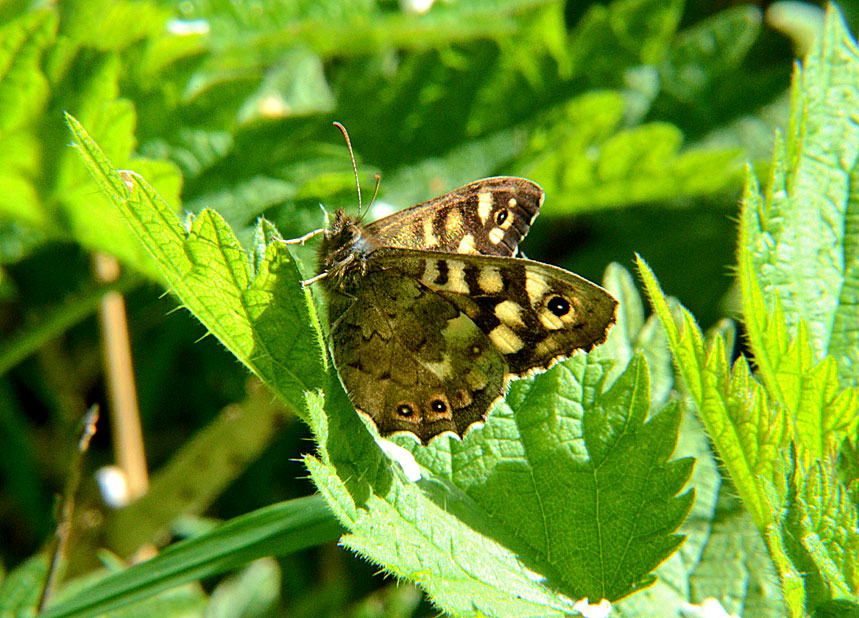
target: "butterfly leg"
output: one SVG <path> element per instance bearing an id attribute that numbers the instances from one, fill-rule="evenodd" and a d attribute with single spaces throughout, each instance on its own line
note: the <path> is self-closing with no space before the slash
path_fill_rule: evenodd
<path id="1" fill-rule="evenodd" d="M 303 246 L 305 242 L 311 239 L 316 236 L 325 232 L 325 228 L 320 228 L 310 232 L 300 237 L 292 239 L 278 239 L 278 241 L 284 244 L 289 245 L 299 245 Z"/>
<path id="2" fill-rule="evenodd" d="M 329 273 L 326 271 L 307 279 L 302 281 L 301 284 L 303 288 L 309 287 L 309 286 L 318 281 L 327 277 Z"/>

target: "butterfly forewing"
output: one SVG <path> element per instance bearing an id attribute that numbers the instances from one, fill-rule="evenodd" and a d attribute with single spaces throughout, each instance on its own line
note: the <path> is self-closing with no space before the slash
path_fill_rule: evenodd
<path id="1" fill-rule="evenodd" d="M 505 256 L 514 256 L 520 242 L 528 232 L 542 205 L 544 193 L 540 186 L 526 179 L 514 177 L 494 177 L 473 182 L 449 193 L 386 217 L 368 225 L 365 230 L 383 246 L 454 253 Z"/>
<path id="2" fill-rule="evenodd" d="M 555 362 L 581 351 L 588 351 L 605 341 L 610 327 L 615 321 L 617 301 L 604 289 L 568 271 L 531 260 L 476 256 L 460 259 L 443 253 L 382 249 L 375 258 L 378 267 L 418 280 L 429 290 L 449 301 L 471 319 L 503 356 L 509 368 L 508 375 L 517 377 L 548 368 Z"/>

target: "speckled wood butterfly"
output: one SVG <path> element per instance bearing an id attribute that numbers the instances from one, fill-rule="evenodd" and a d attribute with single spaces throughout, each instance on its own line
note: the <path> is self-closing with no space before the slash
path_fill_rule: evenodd
<path id="1" fill-rule="evenodd" d="M 514 256 L 543 203 L 544 192 L 537 184 L 519 177 L 496 177 L 478 180 L 449 193 L 366 225 L 340 208 L 324 233 L 319 252 L 319 276 L 326 292 L 334 360 L 350 398 L 358 410 L 370 418 L 383 436 L 401 432 L 413 433 L 424 444 L 447 431 L 461 437 L 471 426 L 484 421 L 492 405 L 503 397 L 509 380 L 545 370 L 560 360 L 603 343 L 616 317 L 617 302 L 606 290 L 566 270 Z"/>

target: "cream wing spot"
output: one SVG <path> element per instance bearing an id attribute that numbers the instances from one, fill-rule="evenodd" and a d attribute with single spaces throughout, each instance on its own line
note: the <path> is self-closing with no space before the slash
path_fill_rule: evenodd
<path id="1" fill-rule="evenodd" d="M 471 337 L 477 329 L 474 323 L 469 319 L 467 315 L 460 313 L 457 317 L 449 319 L 446 326 L 442 331 L 445 338 L 454 338 Z"/>
<path id="2" fill-rule="evenodd" d="M 559 330 L 565 327 L 565 321 L 547 310 L 539 312 L 539 318 L 543 326 L 548 330 Z"/>
<path id="3" fill-rule="evenodd" d="M 436 259 L 427 259 L 425 265 L 423 276 L 421 277 L 421 281 L 426 284 L 434 284 L 439 275 L 438 264 Z"/>
<path id="4" fill-rule="evenodd" d="M 509 208 L 514 208 L 518 203 L 516 199 L 517 198 L 511 198 L 508 200 L 508 204 Z"/>
<path id="5" fill-rule="evenodd" d="M 422 226 L 424 245 L 427 249 L 437 246 L 437 238 L 433 228 L 433 223 L 431 218 L 427 218 L 422 221 Z"/>
<path id="6" fill-rule="evenodd" d="M 557 346 L 549 339 L 544 339 L 537 343 L 535 350 L 535 357 L 540 358 L 553 357 L 557 352 Z"/>
<path id="7" fill-rule="evenodd" d="M 500 324 L 489 332 L 488 336 L 497 349 L 504 354 L 513 354 L 519 351 L 524 347 L 524 343 L 515 332 L 504 324 Z"/>
<path id="8" fill-rule="evenodd" d="M 485 224 L 490 217 L 493 205 L 493 196 L 491 192 L 483 192 L 478 194 L 478 213 L 481 223 Z"/>
<path id="9" fill-rule="evenodd" d="M 445 221 L 446 231 L 451 234 L 454 234 L 463 228 L 464 224 L 462 216 L 459 210 L 452 209 L 447 213 Z"/>
<path id="10" fill-rule="evenodd" d="M 536 308 L 542 304 L 542 300 L 549 286 L 544 277 L 533 272 L 526 271 L 526 280 L 525 285 L 528 296 L 532 306 Z"/>
<path id="11" fill-rule="evenodd" d="M 442 360 L 437 362 L 425 362 L 424 366 L 439 378 L 443 380 L 449 379 L 454 376 L 451 358 L 447 357 Z"/>
<path id="12" fill-rule="evenodd" d="M 448 280 L 444 288 L 455 293 L 466 295 L 470 292 L 469 287 L 465 279 L 465 263 L 458 260 L 448 260 Z"/>
<path id="13" fill-rule="evenodd" d="M 478 252 L 475 244 L 473 234 L 466 234 L 462 239 L 459 244 L 457 248 L 457 253 L 464 254 L 477 254 Z"/>
<path id="14" fill-rule="evenodd" d="M 500 243 L 504 237 L 504 230 L 500 227 L 494 227 L 489 234 L 489 239 L 492 243 L 496 245 Z"/>
<path id="15" fill-rule="evenodd" d="M 496 317 L 505 325 L 513 325 L 526 326 L 521 315 L 522 311 L 522 307 L 517 303 L 511 300 L 505 300 L 496 305 L 494 312 Z"/>
<path id="16" fill-rule="evenodd" d="M 478 284 L 482 292 L 493 294 L 497 294 L 503 290 L 503 280 L 499 270 L 495 267 L 481 267 L 478 277 Z"/>

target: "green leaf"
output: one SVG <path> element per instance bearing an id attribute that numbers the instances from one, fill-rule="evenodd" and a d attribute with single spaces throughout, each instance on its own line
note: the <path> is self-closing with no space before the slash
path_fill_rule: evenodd
<path id="1" fill-rule="evenodd" d="M 0 216 L 9 217 L 36 227 L 46 226 L 49 218 L 39 196 L 38 175 L 40 171 L 41 144 L 29 131 L 48 100 L 49 86 L 41 66 L 42 56 L 56 36 L 57 20 L 53 13 L 45 10 L 28 13 L 0 27 Z"/>
<path id="2" fill-rule="evenodd" d="M 547 214 L 567 214 L 581 210 L 646 202 L 719 192 L 739 182 L 740 169 L 738 150 L 694 149 L 681 152 L 682 134 L 678 128 L 669 124 L 656 122 L 625 129 L 621 127 L 625 103 L 620 94 L 612 92 L 592 92 L 571 100 L 538 130 L 533 132 L 523 159 L 529 161 L 519 172 L 540 183 L 552 199 L 545 210 Z"/>
<path id="3" fill-rule="evenodd" d="M 45 555 L 36 555 L 23 563 L 7 574 L 0 584 L 0 618 L 17 618 L 23 615 L 35 615 L 48 572 L 49 560 Z"/>
<path id="4" fill-rule="evenodd" d="M 841 385 L 859 385 L 859 227 L 859 198 L 853 188 L 859 183 L 859 128 L 854 117 L 859 104 L 859 51 L 836 9 L 829 9 L 824 33 L 796 74 L 792 88 L 792 115 L 786 143 L 777 138 L 771 183 L 762 197 L 753 176 L 747 185 L 742 222 L 743 245 L 751 252 L 749 268 L 763 291 L 768 313 L 776 310 L 776 298 L 782 305 L 789 332 L 796 332 L 802 320 L 807 325 L 809 342 L 818 361 L 828 354 L 836 360 Z M 752 319 L 759 314 L 750 307 L 745 309 Z M 767 379 L 773 383 L 771 371 Z"/>
<path id="5" fill-rule="evenodd" d="M 319 458 L 306 458 L 313 479 L 351 532 L 342 542 L 397 575 L 418 581 L 440 607 L 456 614 L 478 611 L 496 616 L 557 615 L 570 611 L 574 600 L 583 597 L 616 599 L 653 582 L 649 572 L 676 549 L 682 538 L 673 534 L 691 505 L 691 492 L 675 498 L 691 472 L 690 460 L 666 462 L 674 447 L 679 419 L 676 409 L 669 409 L 645 423 L 650 399 L 647 363 L 638 356 L 605 394 L 601 392 L 607 369 L 604 362 L 582 355 L 536 378 L 515 382 L 504 406 L 495 409 L 482 430 L 472 430 L 462 442 L 444 437 L 423 448 L 406 438 L 396 440 L 414 453 L 425 479 L 413 484 L 383 464 L 349 405 L 338 405 L 329 390 L 325 413 L 311 413 L 311 424 L 323 449 Z"/>
<path id="6" fill-rule="evenodd" d="M 186 230 L 167 203 L 141 177 L 117 172 L 77 121 L 66 115 L 76 145 L 90 171 L 120 211 L 137 236 L 155 260 L 172 289 L 187 307 L 234 354 L 300 414 L 304 411 L 304 392 L 322 388 L 326 361 L 319 326 L 312 311 L 308 292 L 300 287 L 301 276 L 294 262 L 279 243 L 269 244 L 264 261 L 254 276 L 249 258 L 221 217 L 209 209 L 201 212 Z"/>
<path id="7" fill-rule="evenodd" d="M 759 8 L 748 5 L 735 7 L 717 13 L 678 34 L 672 41 L 660 70 L 663 91 L 673 97 L 687 103 L 700 100 L 712 95 L 711 91 L 720 87 L 726 74 L 737 67 L 745 57 L 758 36 L 762 17 Z"/>
<path id="8" fill-rule="evenodd" d="M 769 310 L 753 268 L 750 251 L 743 247 L 740 252 L 740 278 L 746 325 L 760 375 L 770 394 L 785 410 L 793 422 L 795 434 L 794 438 L 801 467 L 807 469 L 836 450 L 844 439 L 855 437 L 859 422 L 859 388 L 841 389 L 835 358 L 827 356 L 817 363 L 809 339 L 809 335 L 804 320 L 798 323 L 796 337 L 791 340 L 787 330 L 788 319 L 777 294 L 770 302 L 773 309 Z M 745 237 L 745 222 L 741 230 L 741 239 Z M 745 208 L 744 215 L 750 210 Z"/>
<path id="9" fill-rule="evenodd" d="M 616 0 L 608 6 L 593 4 L 571 34 L 571 50 L 574 66 L 582 72 L 586 66 L 588 76 L 603 85 L 619 86 L 626 70 L 631 66 L 660 61 L 682 16 L 683 2 L 678 0 Z"/>
<path id="10" fill-rule="evenodd" d="M 767 549 L 748 513 L 731 493 L 731 486 L 724 486 L 719 499 L 719 506 L 712 523 L 712 531 L 707 540 L 706 548 L 699 562 L 695 564 L 690 583 L 691 601 L 699 604 L 709 597 L 719 599 L 728 613 L 746 618 L 773 618 L 784 615 L 784 607 L 777 574 L 767 554 Z"/>
<path id="11" fill-rule="evenodd" d="M 165 24 L 171 13 L 168 8 L 144 1 L 110 0 L 72 0 L 61 7 L 64 13 L 63 33 L 78 45 L 95 48 L 103 51 L 122 50 L 136 42 L 150 37 L 163 31 Z"/>
<path id="12" fill-rule="evenodd" d="M 283 555 L 336 539 L 342 531 L 319 496 L 312 496 L 270 506 L 233 519 L 221 525 L 210 533 L 172 545 L 154 558 L 108 576 L 40 614 L 41 618 L 82 617 L 95 616 L 145 598 L 181 584 L 229 571 L 258 558 Z"/>
<path id="13" fill-rule="evenodd" d="M 759 529 L 763 531 L 774 521 L 764 484 L 770 483 L 779 489 L 780 496 L 785 494 L 784 462 L 780 451 L 790 443 L 790 424 L 782 409 L 769 406 L 766 392 L 751 374 L 746 360 L 741 357 L 730 370 L 724 339 L 717 333 L 709 349 L 705 348 L 703 334 L 687 310 L 682 307 L 678 325 L 652 272 L 639 256 L 637 264 L 655 312 L 666 331 L 672 353 L 711 438 L 740 495 Z"/>
<path id="14" fill-rule="evenodd" d="M 848 493 L 840 482 L 831 463 L 821 460 L 807 472 L 797 470 L 792 479 L 795 492 L 790 508 L 781 511 L 782 516 L 783 538 L 793 561 L 803 573 L 803 581 L 806 591 L 806 607 L 813 608 L 831 598 L 853 598 L 854 592 L 859 586 L 859 514 Z"/>
<path id="15" fill-rule="evenodd" d="M 240 572 L 221 582 L 212 592 L 210 601 L 206 609 L 206 616 L 224 618 L 252 618 L 268 616 L 276 609 L 281 587 L 281 571 L 276 560 L 269 558 L 264 558 L 251 563 Z"/>
<path id="16" fill-rule="evenodd" d="M 48 83 L 41 66 L 41 57 L 56 35 L 57 19 L 53 11 L 43 10 L 26 14 L 0 28 L 0 135 L 31 123 L 45 104 L 49 93 Z"/>
<path id="17" fill-rule="evenodd" d="M 859 205 L 852 189 L 859 152 L 852 140 L 859 135 L 850 117 L 859 101 L 854 84 L 859 76 L 859 53 L 836 10 L 830 9 L 823 34 L 794 80 L 792 125 L 786 143 L 777 138 L 771 184 L 763 196 L 750 169 L 741 218 L 740 280 L 743 306 L 749 338 L 762 381 L 776 404 L 783 409 L 793 428 L 791 450 L 781 455 L 784 468 L 792 471 L 789 486 L 771 488 L 768 498 L 777 517 L 766 538 L 786 586 L 785 597 L 794 616 L 833 598 L 851 597 L 859 582 L 855 566 L 859 561 L 859 538 L 856 508 L 831 459 L 845 441 L 855 439 L 859 420 L 859 398 L 856 345 L 859 340 L 859 270 L 856 263 L 859 229 L 856 225 Z"/>

